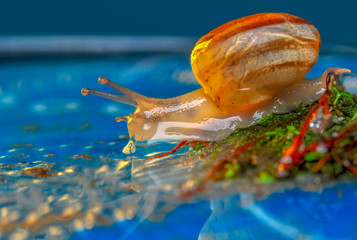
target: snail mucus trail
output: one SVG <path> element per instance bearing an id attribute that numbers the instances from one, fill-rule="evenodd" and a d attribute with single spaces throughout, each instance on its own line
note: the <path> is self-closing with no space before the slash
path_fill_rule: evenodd
<path id="1" fill-rule="evenodd" d="M 126 121 L 130 137 L 138 141 L 180 140 L 191 141 L 217 141 L 227 136 L 236 129 L 249 126 L 256 123 L 265 116 L 272 113 L 282 113 L 292 110 L 299 104 L 317 100 L 325 91 L 325 79 L 329 73 L 338 74 L 351 71 L 347 69 L 335 68 L 329 68 L 317 78 L 307 79 L 303 77 L 311 70 L 318 58 L 320 43 L 320 35 L 317 29 L 307 21 L 295 16 L 283 13 L 262 13 L 241 18 L 227 23 L 213 30 L 201 38 L 196 44 L 191 55 L 191 64 L 194 75 L 200 83 L 202 88 L 180 96 L 166 99 L 149 98 L 119 85 L 103 77 L 99 77 L 99 83 L 109 85 L 124 95 L 112 94 L 94 90 L 82 89 L 82 95 L 93 94 L 137 107 L 135 111 L 128 116 L 115 118 L 119 121 Z M 126 151 L 130 153 L 133 149 L 133 143 L 129 141 L 130 145 Z"/>

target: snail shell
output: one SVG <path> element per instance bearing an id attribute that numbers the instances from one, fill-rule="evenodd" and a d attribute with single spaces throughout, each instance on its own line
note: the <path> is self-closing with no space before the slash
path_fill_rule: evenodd
<path id="1" fill-rule="evenodd" d="M 225 111 L 234 111 L 245 106 L 271 98 L 271 96 L 285 87 L 303 79 L 317 61 L 320 44 L 320 36 L 318 30 L 307 21 L 298 17 L 282 13 L 263 13 L 241 18 L 227 23 L 215 29 L 204 36 L 198 41 L 192 52 L 191 59 L 192 70 L 205 91 L 220 108 Z"/>

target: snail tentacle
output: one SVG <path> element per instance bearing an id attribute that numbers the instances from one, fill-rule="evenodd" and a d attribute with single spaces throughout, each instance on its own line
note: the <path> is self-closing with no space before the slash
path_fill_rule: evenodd
<path id="1" fill-rule="evenodd" d="M 127 104 L 133 106 L 137 107 L 138 103 L 129 97 L 125 95 L 123 95 L 113 94 L 105 92 L 83 88 L 81 91 L 82 95 L 84 96 L 88 94 L 92 94 L 95 95 L 109 99 L 119 102 Z"/>
<path id="2" fill-rule="evenodd" d="M 124 121 L 127 122 L 129 121 L 130 116 L 120 116 L 122 117 L 117 117 L 114 119 L 118 122 Z"/>
<path id="3" fill-rule="evenodd" d="M 98 81 L 100 84 L 104 84 L 108 85 L 118 91 L 122 93 L 132 100 L 138 104 L 134 106 L 140 105 L 142 106 L 146 104 L 144 103 L 148 103 L 151 101 L 147 97 L 131 90 L 111 81 L 106 78 L 102 76 L 100 77 L 99 77 Z"/>

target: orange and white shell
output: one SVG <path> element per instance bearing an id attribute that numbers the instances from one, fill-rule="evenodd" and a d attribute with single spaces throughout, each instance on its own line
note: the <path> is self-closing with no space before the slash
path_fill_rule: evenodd
<path id="1" fill-rule="evenodd" d="M 224 24 L 205 35 L 198 41 L 192 52 L 191 61 L 193 72 L 203 88 L 220 109 L 231 112 L 271 98 L 276 93 L 283 88 L 302 80 L 311 69 L 317 60 L 320 46 L 320 35 L 317 29 L 307 21 L 293 15 L 282 13 L 262 13 L 241 18 Z"/>

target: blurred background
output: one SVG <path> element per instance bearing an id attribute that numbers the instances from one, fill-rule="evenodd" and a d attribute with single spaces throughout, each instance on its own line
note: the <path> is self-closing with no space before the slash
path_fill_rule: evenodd
<path id="1" fill-rule="evenodd" d="M 343 43 L 353 43 L 357 37 L 356 24 L 356 12 L 355 3 L 349 3 L 345 1 L 336 1 L 332 4 L 324 1 L 314 1 L 310 0 L 290 1 L 283 0 L 275 1 L 258 1 L 224 0 L 217 1 L 207 0 L 200 0 L 196 1 L 190 0 L 171 1 L 161 0 L 138 0 L 134 1 L 112 0 L 60 0 L 34 0 L 30 1 L 24 0 L 13 0 L 9 1 L 1 1 L 0 28 L 0 36 L 15 35 L 144 35 L 167 36 L 186 36 L 199 37 L 222 24 L 231 20 L 256 13 L 265 12 L 286 12 L 306 19 L 316 26 L 321 33 L 322 40 Z"/>

